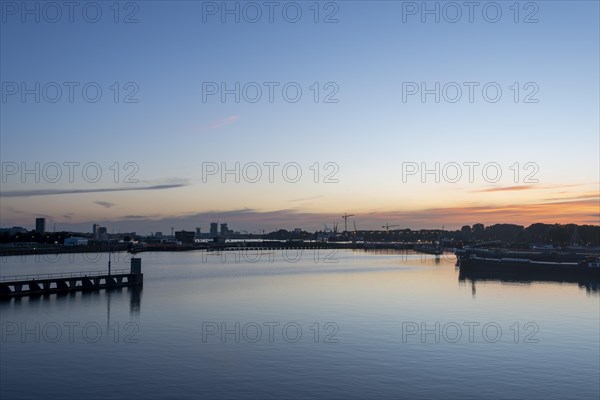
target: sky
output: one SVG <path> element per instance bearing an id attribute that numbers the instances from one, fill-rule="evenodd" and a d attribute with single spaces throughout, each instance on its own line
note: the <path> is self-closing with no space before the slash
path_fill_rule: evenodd
<path id="1" fill-rule="evenodd" d="M 359 229 L 379 229 L 387 223 L 404 228 L 458 228 L 476 223 L 600 223 L 600 146 L 599 89 L 600 9 L 598 1 L 475 2 L 329 1 L 250 2 L 152 1 L 40 2 L 0 1 L 0 153 L 2 165 L 0 225 L 32 228 L 36 217 L 46 217 L 49 229 L 90 231 L 93 222 L 108 227 L 110 232 L 149 232 L 201 228 L 206 233 L 211 221 L 227 222 L 231 229 L 250 232 L 301 227 L 311 231 L 342 222 L 343 213 L 355 214 L 349 221 Z"/>

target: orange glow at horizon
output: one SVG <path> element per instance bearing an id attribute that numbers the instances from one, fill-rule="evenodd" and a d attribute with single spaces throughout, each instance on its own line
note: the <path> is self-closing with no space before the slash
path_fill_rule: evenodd
<path id="1" fill-rule="evenodd" d="M 339 220 L 344 212 L 354 213 L 358 229 L 379 229 L 386 223 L 400 224 L 400 228 L 459 228 L 463 225 L 509 223 L 528 226 L 533 223 L 555 223 L 600 224 L 600 193 L 591 189 L 596 184 L 587 184 L 577 189 L 564 190 L 568 185 L 477 188 L 451 187 L 418 187 L 413 190 L 392 188 L 384 192 L 355 187 L 351 190 L 336 191 L 335 185 L 324 190 L 320 186 L 317 192 L 305 192 L 300 188 L 293 187 L 288 190 L 269 187 L 261 191 L 251 187 L 243 188 L 243 196 L 234 196 L 229 187 L 224 190 L 205 190 L 194 185 L 170 190 L 152 192 L 142 202 L 138 198 L 139 192 L 120 192 L 108 194 L 81 194 L 70 196 L 51 196 L 59 201 L 47 201 L 50 196 L 2 198 L 2 226 L 29 225 L 34 216 L 44 216 L 60 224 L 71 224 L 107 221 L 159 221 L 168 219 L 189 220 L 200 224 L 209 223 L 208 219 L 228 219 L 242 229 L 247 225 L 318 227 Z M 35 215 L 28 210 L 35 210 Z"/>

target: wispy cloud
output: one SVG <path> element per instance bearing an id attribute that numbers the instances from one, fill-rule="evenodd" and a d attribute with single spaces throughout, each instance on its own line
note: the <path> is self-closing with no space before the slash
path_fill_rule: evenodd
<path id="1" fill-rule="evenodd" d="M 94 203 L 106 208 L 110 208 L 116 205 L 116 204 L 110 202 L 104 201 L 95 201 Z"/>
<path id="2" fill-rule="evenodd" d="M 313 200 L 325 197 L 322 195 L 318 195 L 316 196 L 301 198 L 294 199 L 288 200 L 291 202 L 301 202 Z"/>
<path id="3" fill-rule="evenodd" d="M 157 216 L 147 215 L 126 215 L 121 218 L 123 219 L 150 219 Z"/>
<path id="4" fill-rule="evenodd" d="M 494 187 L 471 191 L 475 193 L 489 192 L 510 191 L 520 191 L 534 189 L 538 189 L 533 185 L 522 185 L 518 186 L 512 186 Z"/>
<path id="5" fill-rule="evenodd" d="M 33 216 L 51 219 L 53 217 L 52 216 L 45 214 L 36 213 L 36 214 L 18 209 L 15 208 L 11 206 L 3 206 L 4 210 L 14 214 L 23 215 Z"/>
<path id="6" fill-rule="evenodd" d="M 240 117 L 236 115 L 231 115 L 227 117 L 219 120 L 214 121 L 211 123 L 200 128 L 201 131 L 207 131 L 219 129 L 232 124 L 238 120 L 240 119 Z"/>
<path id="7" fill-rule="evenodd" d="M 163 185 L 159 185 L 142 187 L 120 188 L 109 188 L 87 189 L 46 189 L 23 191 L 6 191 L 1 193 L 0 197 L 27 197 L 38 196 L 59 195 L 72 194 L 95 193 L 117 192 L 126 191 L 138 191 L 159 190 L 163 190 L 177 188 L 187 186 L 183 184 L 167 184 Z"/>
<path id="8" fill-rule="evenodd" d="M 413 226 L 430 226 L 434 223 L 450 225 L 469 224 L 480 222 L 485 224 L 496 223 L 514 223 L 527 225 L 536 222 L 559 223 L 580 223 L 588 220 L 590 215 L 595 216 L 598 211 L 598 201 L 586 199 L 577 200 L 526 204 L 492 205 L 493 204 L 456 206 L 444 208 L 436 208 L 420 210 L 381 213 L 377 217 L 384 219 L 393 219 L 403 221 L 411 221 Z"/>
<path id="9" fill-rule="evenodd" d="M 548 185 L 532 184 L 527 185 L 500 186 L 496 186 L 475 190 L 470 191 L 473 193 L 481 193 L 509 191 L 541 190 L 559 189 L 586 186 L 583 184 L 560 184 Z M 558 192 L 561 193 L 568 193 L 566 192 Z"/>
<path id="10" fill-rule="evenodd" d="M 144 179 L 139 179 L 139 183 L 145 184 L 149 186 L 176 185 L 186 186 L 190 184 L 190 179 L 186 178 L 172 177 L 167 178 L 157 179 L 152 180 Z"/>
<path id="11" fill-rule="evenodd" d="M 30 213 L 26 212 L 23 211 L 10 206 L 4 206 L 3 208 L 7 211 L 16 214 L 28 214 Z"/>
<path id="12" fill-rule="evenodd" d="M 559 201 L 576 200 L 591 199 L 589 200 L 595 199 L 600 202 L 600 193 L 596 192 L 597 193 L 586 193 L 573 196 L 557 197 L 547 198 L 543 200 L 550 201 Z"/>

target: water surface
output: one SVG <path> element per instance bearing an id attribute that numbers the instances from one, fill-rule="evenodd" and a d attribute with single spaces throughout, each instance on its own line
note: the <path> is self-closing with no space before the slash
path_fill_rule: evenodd
<path id="1" fill-rule="evenodd" d="M 299 253 L 293 250 L 258 253 L 141 253 L 144 282 L 143 290 L 125 289 L 16 299 L 0 303 L 2 329 L 0 367 L 0 398 L 200 398 L 375 398 L 552 398 L 600 398 L 599 301 L 597 285 L 578 282 L 503 281 L 492 276 L 475 280 L 460 275 L 451 254 L 436 260 L 434 256 L 392 251 L 381 252 L 312 250 Z M 1 275 L 105 270 L 108 254 L 6 257 L 0 263 Z M 128 268 L 128 255 L 121 253 L 113 255 L 113 269 Z"/>

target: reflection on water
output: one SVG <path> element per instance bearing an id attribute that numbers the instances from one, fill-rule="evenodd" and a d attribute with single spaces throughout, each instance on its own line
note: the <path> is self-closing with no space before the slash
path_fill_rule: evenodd
<path id="1" fill-rule="evenodd" d="M 112 326 L 111 319 L 111 300 L 113 296 L 129 296 L 129 313 L 131 317 L 139 317 L 141 309 L 141 299 L 142 287 L 134 286 L 130 287 L 117 288 L 106 290 L 106 301 L 107 317 L 106 328 L 108 332 Z"/>
<path id="2" fill-rule="evenodd" d="M 482 269 L 473 270 L 469 269 L 464 270 L 457 267 L 459 274 L 458 278 L 460 282 L 469 281 L 472 283 L 472 291 L 474 296 L 476 291 L 476 283 L 479 281 L 496 281 L 504 283 L 527 284 L 531 284 L 536 282 L 543 283 L 576 284 L 581 288 L 586 290 L 587 294 L 593 294 L 598 295 L 600 290 L 600 284 L 597 274 L 589 273 L 550 271 L 543 271 L 535 272 L 523 271 L 523 272 L 511 270 L 504 271 L 496 269 L 492 269 L 488 270 Z"/>
<path id="3" fill-rule="evenodd" d="M 130 296 L 130 314 L 133 316 L 139 316 L 141 309 L 142 287 L 126 287 L 127 291 Z"/>
<path id="4" fill-rule="evenodd" d="M 0 306 L 14 309 L 24 304 L 31 306 L 36 305 L 41 306 L 49 304 L 67 304 L 73 302 L 83 302 L 98 301 L 105 296 L 107 321 L 110 321 L 110 316 L 111 304 L 113 297 L 122 298 L 125 296 L 129 298 L 129 311 L 131 316 L 139 316 L 141 310 L 142 286 L 107 288 L 75 292 L 63 292 L 48 294 L 40 294 L 28 296 L 21 296 L 10 298 L 0 298 Z"/>

